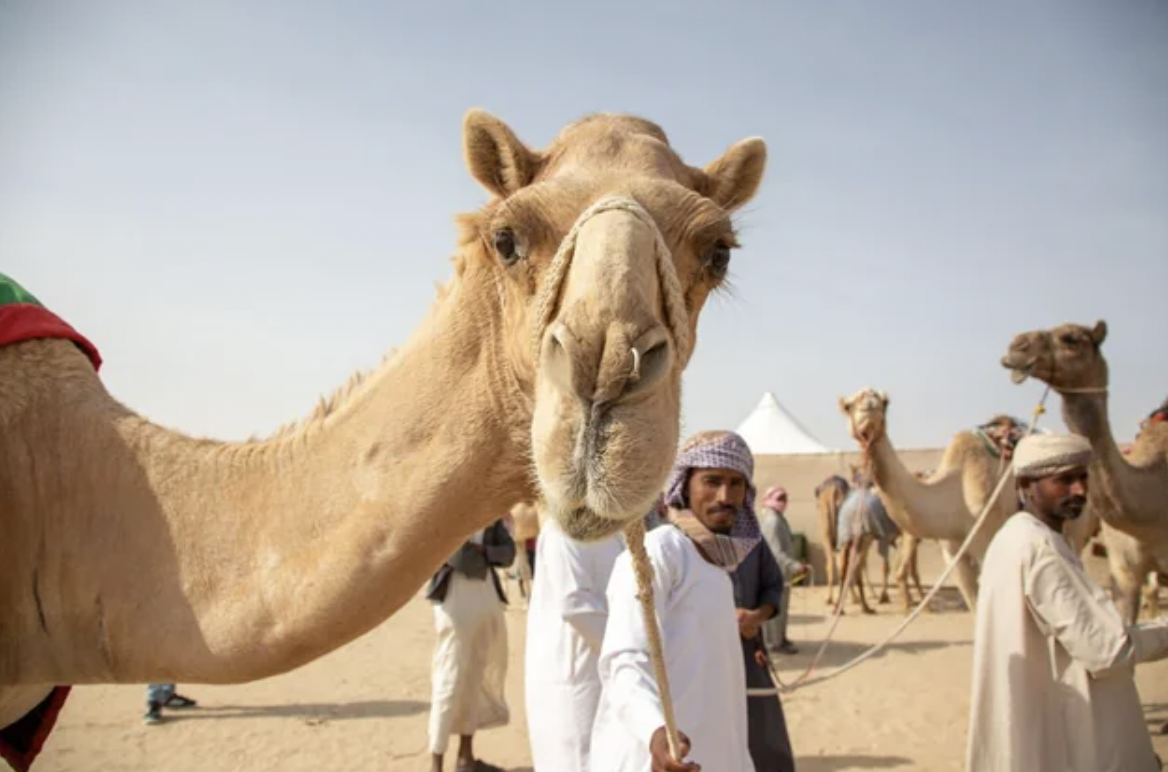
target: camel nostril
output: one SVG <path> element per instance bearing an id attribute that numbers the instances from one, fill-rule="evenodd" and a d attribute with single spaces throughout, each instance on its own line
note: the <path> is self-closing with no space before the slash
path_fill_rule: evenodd
<path id="1" fill-rule="evenodd" d="M 571 393 L 581 393 L 574 381 L 574 369 L 572 359 L 572 351 L 574 347 L 574 341 L 569 331 L 561 324 L 556 324 L 546 338 L 542 355 L 542 367 L 546 376 L 559 390 Z"/>
<path id="2" fill-rule="evenodd" d="M 650 388 L 669 373 L 672 363 L 672 347 L 668 337 L 663 329 L 657 328 L 641 336 L 631 350 L 630 372 L 627 382 L 625 394 L 630 394 Z"/>

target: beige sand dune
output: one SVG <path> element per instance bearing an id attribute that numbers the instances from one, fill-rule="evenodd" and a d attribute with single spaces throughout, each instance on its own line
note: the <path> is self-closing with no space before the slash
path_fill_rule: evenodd
<path id="1" fill-rule="evenodd" d="M 394 617 L 359 640 L 295 672 L 242 686 L 184 686 L 182 690 L 201 701 L 198 710 L 168 713 L 168 722 L 151 728 L 140 723 L 145 688 L 129 686 L 78 687 L 34 772 L 106 772 L 158 770 L 168 772 L 238 772 L 275 769 L 290 772 L 418 771 L 427 769 L 426 735 L 432 631 L 429 604 L 416 598 Z M 800 772 L 843 772 L 847 770 L 895 770 L 899 772 L 955 772 L 961 770 L 968 708 L 972 619 L 968 613 L 943 611 L 923 616 L 886 651 L 843 677 L 790 694 L 784 699 Z M 524 612 L 515 609 L 507 614 L 510 645 L 509 697 L 513 712 L 511 726 L 483 733 L 476 742 L 483 758 L 513 770 L 530 769 L 522 694 Z M 903 620 L 895 601 L 873 618 L 851 613 L 842 621 L 826 659 L 829 668 L 860 652 Z M 825 633 L 823 588 L 797 590 L 792 599 L 793 635 L 804 651 L 781 662 L 781 672 L 790 679 L 810 660 L 811 644 Z M 1142 666 L 1137 677 L 1149 722 L 1168 720 L 1168 664 Z M 1168 737 L 1155 738 L 1157 752 L 1168 759 Z M 944 590 L 942 607 L 952 604 L 956 590 Z"/>

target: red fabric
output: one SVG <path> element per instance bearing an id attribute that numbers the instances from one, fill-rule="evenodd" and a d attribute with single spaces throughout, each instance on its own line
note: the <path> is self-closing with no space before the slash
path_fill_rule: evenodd
<path id="1" fill-rule="evenodd" d="M 34 760 L 39 754 L 53 727 L 71 689 L 71 686 L 58 686 L 30 712 L 17 721 L 0 730 L 0 756 L 17 772 L 28 772 Z"/>
<path id="2" fill-rule="evenodd" d="M 54 313 L 40 306 L 23 303 L 0 305 L 0 346 L 18 343 L 35 339 L 57 338 L 68 339 L 77 344 L 88 357 L 97 371 L 103 363 L 97 348 L 86 338 Z"/>

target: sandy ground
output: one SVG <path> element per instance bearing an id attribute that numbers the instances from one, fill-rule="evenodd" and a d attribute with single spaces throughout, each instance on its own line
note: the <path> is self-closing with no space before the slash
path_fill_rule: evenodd
<path id="1" fill-rule="evenodd" d="M 197 710 L 168 712 L 165 724 L 149 727 L 142 725 L 144 686 L 84 687 L 75 690 L 34 772 L 116 772 L 120 770 L 165 770 L 169 772 L 271 770 L 314 772 L 363 770 L 428 770 L 427 735 L 430 657 L 433 637 L 429 604 L 417 598 L 395 616 L 363 638 L 295 672 L 251 684 L 227 687 L 183 686 L 181 691 L 201 701 Z M 955 593 L 945 590 L 937 613 L 924 615 L 888 649 L 844 676 L 783 697 L 800 772 L 894 769 L 903 772 L 955 772 L 961 769 L 966 732 L 971 654 L 971 615 L 951 608 Z M 482 733 L 476 743 L 481 756 L 510 770 L 530 771 L 522 688 L 524 612 L 513 607 L 507 614 L 510 645 L 508 696 L 513 712 L 510 726 Z M 827 669 L 846 661 L 886 634 L 903 618 L 896 607 L 885 606 L 868 618 L 851 610 L 841 622 L 824 661 Z M 789 679 L 808 664 L 813 645 L 826 632 L 823 589 L 797 589 L 792 598 L 793 636 L 802 646 L 801 654 L 781 660 L 779 671 Z M 1168 661 L 1140 668 L 1137 679 L 1149 724 L 1168 721 Z M 1168 737 L 1155 737 L 1157 753 L 1168 759 Z"/>

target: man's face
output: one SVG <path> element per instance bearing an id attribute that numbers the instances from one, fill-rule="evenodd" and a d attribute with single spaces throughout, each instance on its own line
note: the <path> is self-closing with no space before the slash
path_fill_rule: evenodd
<path id="1" fill-rule="evenodd" d="M 1088 474 L 1086 467 L 1079 467 L 1060 474 L 1028 482 L 1027 492 L 1036 510 L 1045 515 L 1059 519 L 1070 520 L 1078 518 L 1082 514 L 1087 502 Z"/>
<path id="2" fill-rule="evenodd" d="M 787 494 L 783 494 L 775 499 L 774 504 L 776 510 L 780 513 L 784 513 L 788 503 Z"/>
<path id="3" fill-rule="evenodd" d="M 745 476 L 735 470 L 715 468 L 699 468 L 692 471 L 688 485 L 688 499 L 691 510 L 701 523 L 715 533 L 728 534 L 735 523 L 739 511 L 744 505 L 747 492 L 747 482 Z"/>

